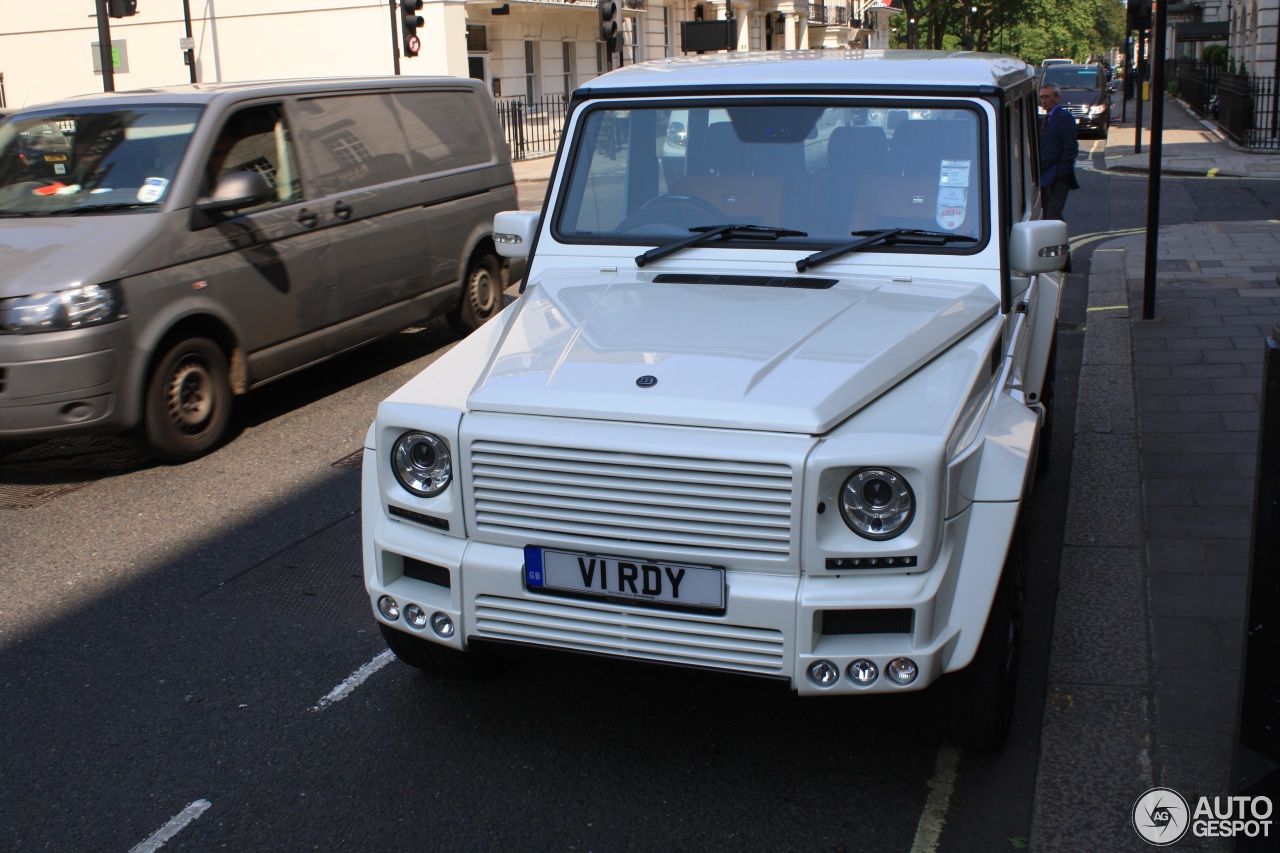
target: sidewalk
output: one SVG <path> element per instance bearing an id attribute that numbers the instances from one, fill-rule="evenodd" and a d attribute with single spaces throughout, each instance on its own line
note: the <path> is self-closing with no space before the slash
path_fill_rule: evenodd
<path id="1" fill-rule="evenodd" d="M 1145 234 L 1136 234 L 1101 243 L 1093 252 L 1069 497 L 1031 836 L 1033 850 L 1150 850 L 1131 827 L 1131 809 L 1149 787 L 1172 787 L 1193 806 L 1199 797 L 1226 797 L 1277 768 L 1256 755 L 1242 755 L 1236 779 L 1232 767 L 1244 636 L 1264 342 L 1280 319 L 1280 222 L 1183 224 L 1159 229 L 1155 320 L 1142 320 Z M 1175 100 L 1166 99 L 1161 172 L 1176 175 L 1280 177 L 1280 154 L 1251 154 L 1232 148 Z M 1106 154 L 1108 170 L 1148 171 L 1149 133 L 1144 133 L 1143 154 L 1132 155 L 1134 104 L 1129 102 L 1127 125 L 1112 127 Z M 1189 831 L 1174 849 L 1232 850 L 1232 840 L 1195 838 Z"/>

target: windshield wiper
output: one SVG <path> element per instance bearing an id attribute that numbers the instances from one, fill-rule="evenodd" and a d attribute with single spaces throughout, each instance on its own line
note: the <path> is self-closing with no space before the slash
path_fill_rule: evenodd
<path id="1" fill-rule="evenodd" d="M 84 213 L 95 213 L 109 211 L 148 208 L 155 207 L 156 203 L 128 202 L 108 203 L 78 206 L 50 212 L 46 215 L 54 216 L 65 215 L 78 215 Z"/>
<path id="2" fill-rule="evenodd" d="M 775 227 L 738 224 L 727 224 L 716 226 L 700 226 L 689 229 L 695 233 L 691 236 L 648 250 L 635 258 L 637 267 L 644 267 L 647 263 L 671 255 L 684 249 L 716 240 L 738 238 L 760 240 L 773 240 L 783 237 L 806 237 L 808 232 Z"/>
<path id="3" fill-rule="evenodd" d="M 796 262 L 797 271 L 801 272 L 830 260 L 874 245 L 889 244 L 940 246 L 950 242 L 976 242 L 977 238 L 953 233 L 913 229 L 896 228 L 876 231 L 860 231 L 852 232 L 851 236 L 863 238 L 852 242 L 837 246 L 805 257 Z"/>

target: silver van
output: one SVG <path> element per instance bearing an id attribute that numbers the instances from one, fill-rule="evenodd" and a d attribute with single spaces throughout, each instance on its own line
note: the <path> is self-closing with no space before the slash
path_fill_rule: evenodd
<path id="1" fill-rule="evenodd" d="M 513 170 L 490 97 L 478 81 L 452 78 L 380 78 L 199 85 L 90 96 L 14 112 L 0 126 L 0 440 L 73 434 L 133 432 L 157 458 L 179 462 L 213 450 L 227 431 L 233 396 L 444 312 L 461 333 L 475 329 L 499 311 L 508 268 L 492 244 L 494 213 L 517 207 Z"/>

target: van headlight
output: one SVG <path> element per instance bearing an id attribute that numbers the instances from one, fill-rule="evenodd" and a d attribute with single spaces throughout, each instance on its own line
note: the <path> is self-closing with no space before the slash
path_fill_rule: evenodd
<path id="1" fill-rule="evenodd" d="M 391 454 L 391 467 L 398 481 L 405 489 L 418 496 L 433 497 L 441 493 L 448 485 L 452 478 L 451 456 L 447 445 L 440 437 L 427 433 L 414 431 L 406 433 L 395 442 Z"/>
<path id="2" fill-rule="evenodd" d="M 885 540 L 897 536 L 909 526 L 914 514 L 914 497 L 908 482 L 889 468 L 864 468 L 855 472 L 846 479 L 840 491 L 840 510 L 846 524 L 857 534 L 872 540 Z"/>
<path id="3" fill-rule="evenodd" d="M 115 321 L 123 318 L 123 300 L 118 286 L 114 284 L 93 284 L 47 293 L 40 293 L 0 300 L 0 327 L 9 332 L 23 334 L 71 330 Z"/>

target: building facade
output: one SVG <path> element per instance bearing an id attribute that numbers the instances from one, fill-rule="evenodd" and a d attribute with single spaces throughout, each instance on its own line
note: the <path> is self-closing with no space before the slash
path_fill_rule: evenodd
<path id="1" fill-rule="evenodd" d="M 455 75 L 483 79 L 495 96 L 536 98 L 567 93 L 586 80 L 618 65 L 685 53 L 684 22 L 731 19 L 738 51 L 859 47 L 873 49 L 889 47 L 888 17 L 898 9 L 878 0 L 622 0 L 622 54 L 609 54 L 599 36 L 599 14 L 595 0 L 424 0 L 420 52 L 417 57 L 402 57 L 397 0 L 309 0 L 304 9 L 289 0 L 145 0 L 133 16 L 108 20 L 115 90 L 201 82 L 359 75 Z M 102 90 L 97 0 L 63 0 L 39 5 L 25 0 L 0 0 L 0 106 L 15 108 Z"/>

